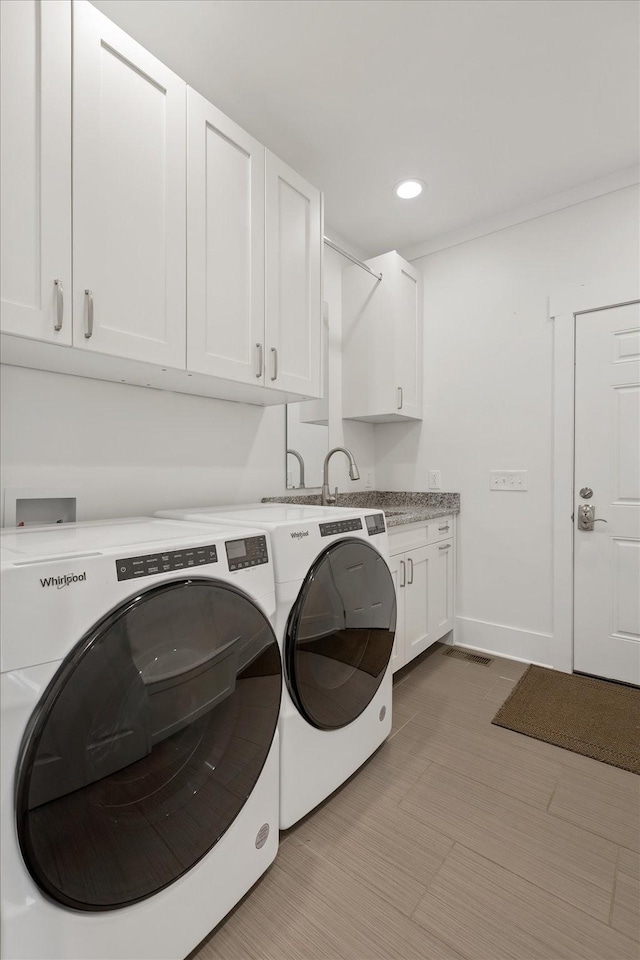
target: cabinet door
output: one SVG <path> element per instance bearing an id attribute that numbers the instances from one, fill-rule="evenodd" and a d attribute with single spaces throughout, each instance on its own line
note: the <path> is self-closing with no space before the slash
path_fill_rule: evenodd
<path id="1" fill-rule="evenodd" d="M 405 664 L 404 611 L 404 596 L 406 580 L 406 562 L 403 554 L 390 557 L 389 562 L 389 569 L 391 573 L 396 594 L 397 613 L 396 618 L 396 630 L 394 644 L 391 659 L 392 672 L 394 673 Z"/>
<path id="2" fill-rule="evenodd" d="M 373 422 L 391 422 L 422 418 L 422 299 L 420 274 L 394 251 L 366 261 L 371 270 L 383 278 L 379 281 L 356 266 L 345 269 L 343 273 L 342 326 L 343 418 Z"/>
<path id="3" fill-rule="evenodd" d="M 185 368 L 186 268 L 186 84 L 85 0 L 74 0 L 74 118 L 73 122 L 74 256 L 74 347 L 179 368 Z"/>
<path id="4" fill-rule="evenodd" d="M 423 354 L 422 319 L 422 289 L 420 275 L 414 268 L 401 258 L 397 257 L 395 330 L 395 359 L 396 377 L 399 395 L 398 412 L 406 417 L 422 418 L 422 376 Z"/>
<path id="5" fill-rule="evenodd" d="M 279 159 L 267 151 L 266 156 L 266 312 L 265 335 L 265 384 L 279 390 L 294 392 L 309 397 L 319 397 L 321 392 L 321 271 L 322 233 L 321 194 Z"/>
<path id="6" fill-rule="evenodd" d="M 70 345 L 71 337 L 71 0 L 4 0 L 0 5 L 1 67 L 1 260 L 0 269 L 1 327 L 3 332 Z"/>
<path id="7" fill-rule="evenodd" d="M 432 601 L 433 579 L 431 568 L 432 560 L 432 547 L 422 547 L 405 554 L 407 566 L 407 585 L 404 592 L 405 596 L 405 658 L 407 662 L 428 648 L 435 640 L 431 630 L 432 616 L 431 611 Z"/>
<path id="8" fill-rule="evenodd" d="M 263 384 L 264 328 L 264 147 L 190 87 L 187 92 L 187 308 L 188 315 L 187 370 L 247 383 Z"/>
<path id="9" fill-rule="evenodd" d="M 429 591 L 431 601 L 429 614 L 430 618 L 429 631 L 434 641 L 438 640 L 453 628 L 453 539 L 434 544 L 428 548 L 430 552 L 429 563 L 429 574 L 430 578 Z"/>

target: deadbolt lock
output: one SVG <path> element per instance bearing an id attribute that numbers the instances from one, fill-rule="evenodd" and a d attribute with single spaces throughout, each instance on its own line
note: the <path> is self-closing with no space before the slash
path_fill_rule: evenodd
<path id="1" fill-rule="evenodd" d="M 584 499 L 590 499 L 593 495 L 593 490 L 589 487 L 584 487 L 580 489 L 580 497 Z"/>

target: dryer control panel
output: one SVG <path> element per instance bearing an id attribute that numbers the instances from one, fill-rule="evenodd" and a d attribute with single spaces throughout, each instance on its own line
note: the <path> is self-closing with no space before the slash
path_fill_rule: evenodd
<path id="1" fill-rule="evenodd" d="M 218 562 L 216 545 L 206 545 L 174 551 L 162 552 L 141 556 L 124 558 L 116 560 L 117 577 L 119 581 L 154 575 L 162 573 L 188 569 L 203 565 Z"/>
<path id="2" fill-rule="evenodd" d="M 225 543 L 229 569 L 231 571 L 247 568 L 269 562 L 265 535 L 246 538 L 233 540 Z"/>
<path id="3" fill-rule="evenodd" d="M 347 532 L 362 529 L 362 522 L 360 518 L 354 518 L 341 521 L 320 523 L 319 526 L 321 537 L 324 537 Z"/>

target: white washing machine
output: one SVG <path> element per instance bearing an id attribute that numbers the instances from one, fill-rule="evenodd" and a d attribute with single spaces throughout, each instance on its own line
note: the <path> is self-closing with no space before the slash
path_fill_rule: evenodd
<path id="1" fill-rule="evenodd" d="M 388 564 L 388 543 L 384 516 L 380 511 L 267 503 L 166 511 L 161 515 L 190 521 L 254 525 L 265 529 L 271 537 L 276 584 L 276 632 L 282 645 L 285 680 L 280 721 L 280 827 L 289 828 L 341 785 L 381 744 L 391 730 L 392 673 L 389 665 L 395 633 L 396 595 Z"/>
<path id="2" fill-rule="evenodd" d="M 269 866 L 278 851 L 279 741 L 277 728 L 282 688 L 281 656 L 271 622 L 275 611 L 274 582 L 267 535 L 259 530 L 138 518 L 3 531 L 1 539 L 2 618 L 1 679 L 2 866 L 1 871 L 2 959 L 111 960 L 118 958 L 183 958 L 212 930 Z"/>

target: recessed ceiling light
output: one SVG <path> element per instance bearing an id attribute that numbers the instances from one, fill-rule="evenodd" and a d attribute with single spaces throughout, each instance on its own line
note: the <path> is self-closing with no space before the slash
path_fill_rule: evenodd
<path id="1" fill-rule="evenodd" d="M 410 179 L 399 182 L 394 189 L 397 196 L 402 199 L 412 199 L 417 197 L 422 193 L 426 186 L 424 181 L 417 179 Z"/>

